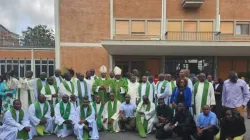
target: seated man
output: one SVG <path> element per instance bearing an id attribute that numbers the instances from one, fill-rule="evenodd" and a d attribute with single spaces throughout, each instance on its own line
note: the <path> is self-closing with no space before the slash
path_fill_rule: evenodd
<path id="1" fill-rule="evenodd" d="M 129 94 L 126 94 L 125 97 L 125 102 L 122 103 L 120 107 L 120 120 L 119 120 L 121 131 L 125 131 L 125 129 L 129 129 L 129 128 L 134 130 L 136 126 L 135 123 L 135 119 L 136 121 L 135 117 L 136 105 L 137 104 L 130 102 L 131 98 Z"/>
<path id="2" fill-rule="evenodd" d="M 120 131 L 119 122 L 118 124 L 119 120 L 119 113 L 120 101 L 116 100 L 114 94 L 115 93 L 110 93 L 110 101 L 107 102 L 104 107 L 103 118 L 103 125 L 104 129 L 109 131 L 112 132 L 118 132 Z"/>
<path id="3" fill-rule="evenodd" d="M 224 114 L 222 115 L 225 116 L 221 119 L 220 124 L 221 128 L 221 132 L 216 135 L 216 140 L 226 140 L 224 139 L 233 140 L 243 140 L 244 136 L 243 136 L 246 131 L 246 128 L 244 123 L 244 119 L 239 113 L 234 110 L 230 109 L 226 109 Z"/>
<path id="4" fill-rule="evenodd" d="M 217 126 L 217 118 L 215 114 L 216 113 L 211 112 L 211 110 L 209 106 L 208 105 L 204 105 L 203 108 L 203 112 L 202 112 L 198 115 L 196 123 L 197 129 L 197 134 L 195 136 L 196 139 L 199 140 L 214 140 L 214 136 L 219 132 L 219 130 Z"/>
<path id="5" fill-rule="evenodd" d="M 152 132 L 153 127 L 153 123 L 155 119 L 154 117 L 155 113 L 155 104 L 152 102 L 150 102 L 148 96 L 144 95 L 142 99 L 143 99 L 143 101 L 139 103 L 138 108 L 137 106 L 136 117 L 136 123 L 139 133 L 140 136 L 142 137 L 146 137 L 146 134 L 148 134 Z"/>
<path id="6" fill-rule="evenodd" d="M 92 102 L 91 106 L 92 105 L 95 111 L 95 116 L 97 124 L 98 131 L 101 131 L 103 128 L 102 123 L 103 119 L 102 114 L 103 116 L 104 105 L 101 103 L 100 96 L 98 95 L 95 96 L 95 100 L 96 101 Z"/>
<path id="7" fill-rule="evenodd" d="M 157 113 L 157 118 L 155 124 L 154 122 L 154 126 L 156 129 L 156 135 L 155 133 L 156 139 L 165 139 L 172 136 L 173 135 L 167 135 L 170 133 L 166 133 L 167 127 L 168 129 L 168 124 L 172 121 L 173 115 L 173 109 L 169 107 L 169 106 L 165 104 L 164 99 L 165 98 L 159 98 L 158 101 L 158 105 L 156 109 Z"/>
<path id="8" fill-rule="evenodd" d="M 191 135 L 192 135 L 196 132 L 196 128 L 195 123 L 191 114 L 186 108 L 184 104 L 185 103 L 178 103 L 177 110 L 174 117 L 171 122 L 169 128 L 168 126 L 167 133 L 169 133 L 171 136 L 173 132 L 177 134 L 178 136 L 182 138 L 182 140 L 191 140 Z"/>
<path id="9" fill-rule="evenodd" d="M 7 140 L 26 139 L 32 139 L 31 134 L 30 127 L 31 129 L 30 123 L 28 117 L 28 113 L 27 115 L 21 107 L 22 105 L 20 100 L 14 100 L 13 103 L 13 107 L 4 114 L 3 123 L 3 124 L 0 128 L 0 139 Z"/>
<path id="10" fill-rule="evenodd" d="M 47 133 L 52 133 L 53 131 L 53 120 L 51 116 L 50 107 L 49 103 L 47 102 L 46 101 L 46 97 L 42 94 L 40 94 L 37 101 L 30 105 L 29 110 L 30 119 L 32 126 L 32 136 L 44 136 L 44 132 Z"/>
<path id="11" fill-rule="evenodd" d="M 90 105 L 89 106 L 89 102 L 88 97 L 83 97 L 82 100 L 83 100 L 81 105 L 76 108 L 75 120 L 74 124 L 74 132 L 77 137 L 78 140 L 86 140 L 90 139 L 92 140 L 96 140 L 99 138 L 96 121 L 95 120 L 95 112 L 94 108 Z"/>
<path id="12" fill-rule="evenodd" d="M 55 133 L 56 133 L 58 137 L 63 137 L 61 138 L 71 135 L 73 132 L 73 122 L 75 115 L 75 109 L 72 103 L 69 102 L 69 96 L 66 94 L 65 93 L 62 97 L 62 101 L 56 104 L 55 109 L 55 124 L 57 125 L 55 129 Z"/>

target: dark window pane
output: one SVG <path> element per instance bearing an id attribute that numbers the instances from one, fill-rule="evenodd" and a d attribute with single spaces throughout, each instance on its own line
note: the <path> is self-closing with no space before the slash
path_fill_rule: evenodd
<path id="1" fill-rule="evenodd" d="M 31 65 L 26 65 L 26 71 L 32 70 L 31 69 Z"/>
<path id="2" fill-rule="evenodd" d="M 42 65 L 42 72 L 46 72 L 47 74 L 47 65 Z"/>
<path id="3" fill-rule="evenodd" d="M 12 70 L 12 66 L 11 65 L 7 65 L 7 71 L 8 71 Z"/>
<path id="4" fill-rule="evenodd" d="M 54 64 L 54 60 L 49 60 L 49 64 Z"/>
<path id="5" fill-rule="evenodd" d="M 13 63 L 18 63 L 18 60 L 13 60 Z"/>
<path id="6" fill-rule="evenodd" d="M 42 64 L 47 64 L 47 60 L 42 60 Z"/>
<path id="7" fill-rule="evenodd" d="M 36 78 L 39 77 L 40 73 L 40 65 L 35 65 L 35 76 Z"/>
<path id="8" fill-rule="evenodd" d="M 49 76 L 53 76 L 54 74 L 54 65 L 49 65 Z"/>
<path id="9" fill-rule="evenodd" d="M 8 61 L 6 62 L 11 64 L 12 62 L 12 60 L 6 60 Z"/>
<path id="10" fill-rule="evenodd" d="M 20 60 L 19 59 L 20 63 L 24 63 L 24 60 Z"/>
<path id="11" fill-rule="evenodd" d="M 26 64 L 31 64 L 31 60 L 26 60 Z"/>
<path id="12" fill-rule="evenodd" d="M 19 72 L 18 65 L 14 65 L 13 68 L 13 69 L 15 73 L 15 75 L 19 77 Z"/>
<path id="13" fill-rule="evenodd" d="M 0 60 L 1 63 L 5 63 L 5 60 Z"/>
<path id="14" fill-rule="evenodd" d="M 18 66 L 20 66 L 20 77 L 24 77 L 25 72 L 24 71 L 24 65 L 22 64 Z"/>
<path id="15" fill-rule="evenodd" d="M 35 60 L 35 64 L 40 64 L 40 60 Z"/>
<path id="16" fill-rule="evenodd" d="M 5 65 L 1 65 L 1 74 L 4 74 L 5 72 Z"/>

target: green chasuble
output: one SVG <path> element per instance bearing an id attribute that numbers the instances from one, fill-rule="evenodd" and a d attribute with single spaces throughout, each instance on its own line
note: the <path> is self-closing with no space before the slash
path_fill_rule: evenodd
<path id="1" fill-rule="evenodd" d="M 87 109 L 86 113 L 85 115 L 84 107 L 82 104 L 80 108 L 81 116 L 81 120 L 84 120 L 92 114 L 92 107 L 89 105 Z M 89 138 L 89 133 L 87 131 L 83 130 L 83 140 L 88 140 Z"/>
<path id="2" fill-rule="evenodd" d="M 28 94 L 28 104 L 31 105 L 32 103 L 30 90 L 27 90 Z M 21 89 L 19 87 L 18 90 L 18 99 L 20 100 Z M 28 80 L 27 81 L 31 80 L 31 78 L 24 78 Z"/>
<path id="3" fill-rule="evenodd" d="M 37 100 L 35 103 L 34 101 L 35 111 L 35 116 L 39 119 L 43 119 L 48 111 L 49 105 L 49 103 L 47 102 L 44 103 L 43 111 L 43 115 L 40 107 L 40 104 Z M 44 132 L 45 126 L 43 125 L 38 124 L 36 127 L 37 134 L 40 136 L 44 136 Z"/>
<path id="4" fill-rule="evenodd" d="M 127 81 L 123 78 L 119 79 L 121 80 L 112 80 L 110 84 L 111 92 L 115 94 L 115 99 L 119 100 L 121 103 L 125 101 L 125 95 L 128 90 L 128 86 Z M 121 86 L 125 91 L 125 93 L 121 93 Z"/>
<path id="5" fill-rule="evenodd" d="M 202 94 L 201 108 L 205 105 L 207 104 L 207 99 L 209 87 L 209 82 L 208 81 L 204 81 L 203 93 Z M 194 104 L 196 107 L 196 97 L 198 89 L 199 83 L 201 82 L 196 82 L 194 86 Z M 194 114 L 196 114 L 197 113 L 197 114 L 201 112 L 197 112 L 196 113 L 196 109 L 192 109 L 194 110 Z"/>
<path id="6" fill-rule="evenodd" d="M 38 80 L 37 78 L 37 92 L 38 96 L 39 96 L 43 87 L 42 82 L 43 81 L 39 78 Z M 47 85 L 47 81 L 45 79 L 46 83 Z"/>
<path id="7" fill-rule="evenodd" d="M 66 81 L 63 81 L 63 84 L 66 90 L 69 91 L 73 96 L 75 92 L 75 89 L 73 84 L 70 80 L 70 84 L 71 88 L 69 86 Z"/>
<path id="8" fill-rule="evenodd" d="M 106 89 L 99 89 L 98 93 L 97 91 L 96 93 L 96 88 L 99 86 L 103 86 L 109 88 L 110 82 L 111 80 L 110 79 L 106 77 L 105 80 L 102 80 L 102 78 L 97 78 L 94 83 L 93 86 L 92 90 L 93 90 L 94 95 L 99 95 L 100 97 L 101 102 L 105 104 L 109 99 L 109 97 L 107 93 Z"/>
<path id="9" fill-rule="evenodd" d="M 83 81 L 77 80 L 77 83 L 78 95 L 80 102 L 80 106 L 83 102 L 82 98 L 83 99 L 82 93 L 81 82 L 83 82 L 84 86 L 84 97 L 88 97 L 88 90 L 87 83 L 84 79 Z"/>
<path id="10" fill-rule="evenodd" d="M 96 113 L 97 119 L 96 117 L 97 126 L 100 130 L 102 127 L 102 115 L 104 108 L 104 104 L 103 106 L 100 102 L 101 105 L 97 113 L 97 103 L 95 102 L 93 102 L 92 105 Z"/>
<path id="11" fill-rule="evenodd" d="M 166 84 L 169 82 L 166 80 L 164 80 L 162 86 L 161 84 L 161 89 L 159 94 L 160 94 L 164 93 L 166 86 Z M 156 86 L 156 89 L 158 93 L 158 89 L 159 87 L 160 81 L 159 81 Z M 156 105 L 158 105 L 158 99 L 156 95 L 155 104 Z M 161 82 L 162 82 L 162 81 L 161 80 Z"/>
<path id="12" fill-rule="evenodd" d="M 140 103 L 142 96 L 141 89 L 142 91 L 142 83 L 140 83 L 138 88 L 138 92 L 139 96 L 138 103 Z M 146 88 L 145 95 L 149 97 L 150 91 L 150 83 L 148 82 L 146 82 Z"/>
<path id="13" fill-rule="evenodd" d="M 71 107 L 71 103 L 69 102 L 67 103 L 66 108 L 65 110 L 64 105 L 64 104 L 61 100 L 59 103 L 60 109 L 60 113 L 63 119 L 68 120 L 70 115 Z M 67 124 L 67 129 L 71 129 L 72 128 L 72 124 Z M 63 123 L 62 125 L 58 126 L 59 129 L 63 129 Z"/>
<path id="14" fill-rule="evenodd" d="M 54 114 L 54 111 L 53 98 L 51 99 L 53 100 L 48 101 L 51 109 L 51 115 L 53 118 Z M 45 89 L 46 95 L 52 95 L 51 92 L 50 85 L 48 84 L 46 84 Z M 56 85 L 53 84 L 53 88 L 55 89 L 57 95 L 57 89 L 58 89 Z M 57 98 L 55 104 L 59 101 L 58 100 Z"/>
<path id="15" fill-rule="evenodd" d="M 143 103 L 141 106 L 138 106 L 139 108 L 138 112 L 136 114 L 136 123 L 139 133 L 140 136 L 142 137 L 146 137 L 148 125 L 148 119 L 147 121 L 144 117 L 143 124 L 142 121 L 141 117 L 140 113 L 139 113 L 144 105 Z M 150 111 L 150 107 L 151 103 L 149 102 L 146 106 L 146 111 Z"/>
<path id="16" fill-rule="evenodd" d="M 26 130 L 20 130 L 22 131 L 18 131 L 17 138 L 18 139 L 28 140 L 29 138 L 28 132 L 24 131 Z M 19 111 L 19 118 L 18 123 L 21 124 L 23 123 L 21 123 L 22 121 L 24 116 L 24 112 L 21 108 Z M 17 116 L 16 117 L 16 112 L 14 108 L 12 108 L 11 107 L 10 112 L 14 120 L 16 120 Z"/>

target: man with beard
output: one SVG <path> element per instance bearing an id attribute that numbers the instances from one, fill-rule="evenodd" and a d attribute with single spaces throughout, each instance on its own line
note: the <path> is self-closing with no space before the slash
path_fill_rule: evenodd
<path id="1" fill-rule="evenodd" d="M 148 96 L 148 97 L 151 103 L 152 101 L 153 103 L 153 93 L 154 89 L 153 91 L 154 86 L 149 83 L 146 76 L 143 76 L 142 79 L 142 83 L 139 84 L 137 98 L 137 103 L 140 103 L 141 100 L 144 95 Z"/>
<path id="2" fill-rule="evenodd" d="M 158 78 L 159 80 L 156 85 L 156 96 L 155 94 L 156 98 L 156 105 L 158 105 L 157 101 L 158 101 L 159 98 L 164 98 L 165 103 L 168 105 L 170 104 L 169 99 L 168 101 L 168 96 L 170 93 L 169 94 L 170 86 L 169 82 L 165 80 L 164 75 L 165 74 L 159 74 Z"/>

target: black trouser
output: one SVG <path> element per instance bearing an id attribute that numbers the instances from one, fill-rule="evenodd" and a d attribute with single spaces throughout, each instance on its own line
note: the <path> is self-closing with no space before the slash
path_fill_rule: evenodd
<path id="1" fill-rule="evenodd" d="M 211 128 L 203 131 L 202 135 L 199 136 L 197 133 L 195 136 L 196 140 L 214 140 L 214 136 L 219 132 L 219 129 L 216 127 L 214 126 Z"/>
<path id="2" fill-rule="evenodd" d="M 164 129 L 165 125 L 168 125 L 166 124 L 159 127 L 158 128 L 157 124 L 158 123 L 154 124 L 155 129 L 156 127 L 155 138 L 158 139 L 166 139 L 172 137 L 172 132 L 165 131 Z"/>
<path id="3" fill-rule="evenodd" d="M 177 134 L 178 136 L 182 138 L 182 140 L 191 140 L 191 135 L 195 134 L 196 130 L 195 126 L 176 126 L 173 130 L 173 132 Z M 171 137 L 172 136 L 172 132 L 171 131 L 167 131 L 167 133 L 171 133 Z"/>
<path id="4" fill-rule="evenodd" d="M 247 104 L 247 106 L 250 110 L 250 99 Z"/>

